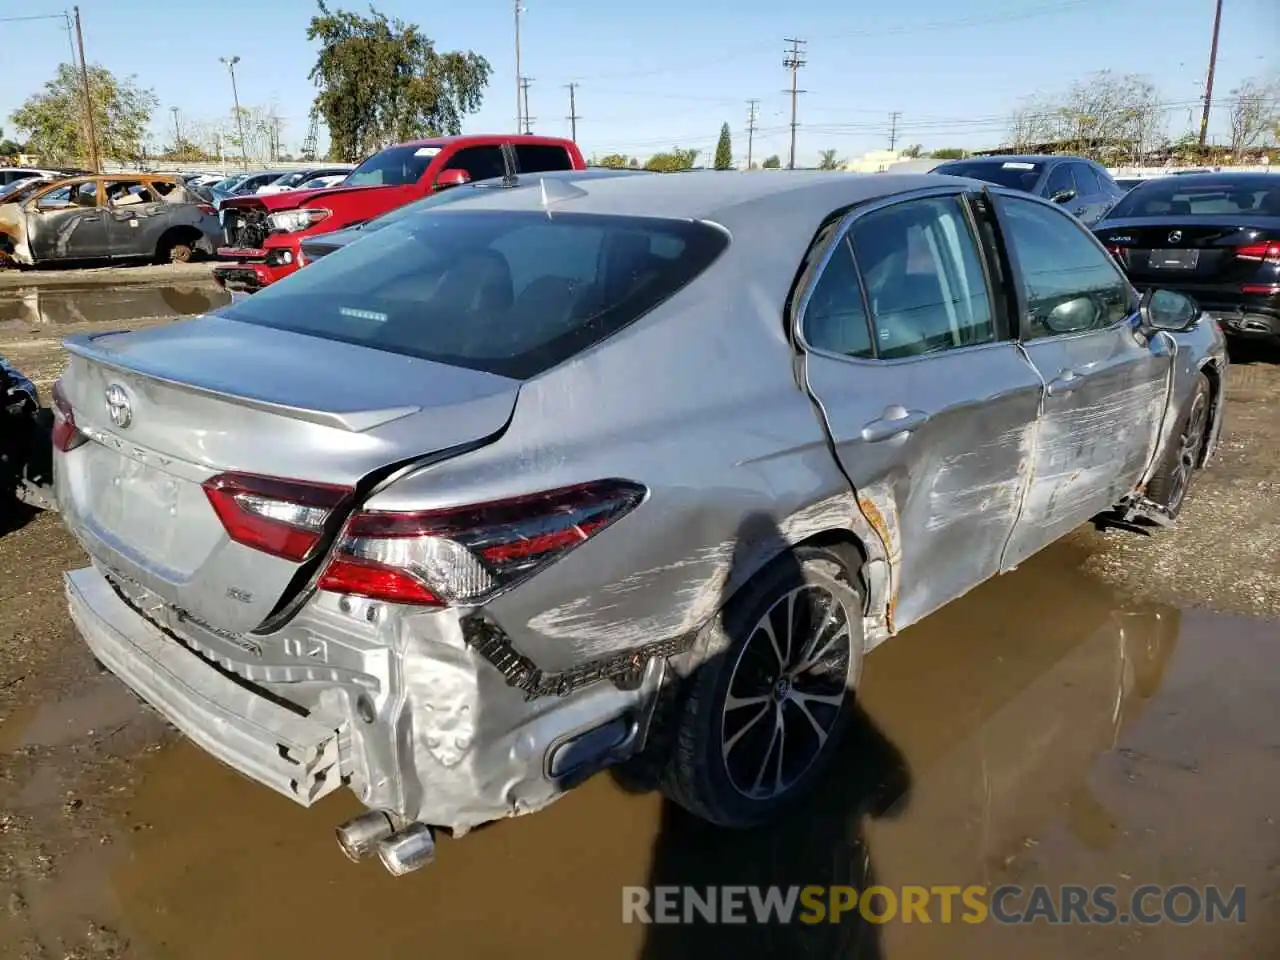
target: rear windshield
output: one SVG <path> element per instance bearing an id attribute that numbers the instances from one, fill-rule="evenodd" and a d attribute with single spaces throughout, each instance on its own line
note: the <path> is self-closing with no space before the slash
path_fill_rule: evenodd
<path id="1" fill-rule="evenodd" d="M 465 203 L 402 219 L 332 253 L 220 313 L 230 319 L 346 342 L 524 380 L 566 360 L 635 321 L 701 274 L 727 246 L 728 236 L 711 225 L 669 219 L 557 213 L 553 219 L 540 211 L 467 210 Z"/>
<path id="2" fill-rule="evenodd" d="M 1233 215 L 1242 213 L 1280 218 L 1280 175 L 1266 175 L 1259 177 L 1190 181 L 1175 176 L 1141 183 L 1119 201 L 1108 215 L 1109 219 L 1176 216 L 1181 215 Z"/>
<path id="3" fill-rule="evenodd" d="M 1010 188 L 1028 191 L 1034 190 L 1043 169 L 1043 164 L 1030 161 L 987 161 L 962 161 L 940 165 L 932 171 L 939 174 L 972 178 Z"/>
<path id="4" fill-rule="evenodd" d="M 418 182 L 434 158 L 442 149 L 437 146 L 398 146 L 386 149 L 367 159 L 352 171 L 347 180 L 347 186 L 394 185 L 406 185 Z"/>

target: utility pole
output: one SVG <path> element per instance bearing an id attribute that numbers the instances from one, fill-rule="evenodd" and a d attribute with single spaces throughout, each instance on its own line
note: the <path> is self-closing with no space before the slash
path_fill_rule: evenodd
<path id="1" fill-rule="evenodd" d="M 527 86 L 522 75 L 521 65 L 520 20 L 523 9 L 521 0 L 514 0 L 515 48 L 515 71 L 517 82 L 517 114 L 516 132 L 520 133 L 523 127 L 527 130 Z"/>
<path id="2" fill-rule="evenodd" d="M 173 105 L 170 109 L 173 116 L 175 134 L 174 147 L 175 158 L 180 150 L 181 144 L 181 140 L 179 120 L 179 108 Z"/>
<path id="3" fill-rule="evenodd" d="M 748 151 L 746 168 L 749 172 L 752 168 L 753 148 L 753 141 L 756 128 L 757 111 L 759 99 L 749 99 L 747 102 L 749 107 L 748 126 L 747 130 L 748 136 Z"/>
<path id="4" fill-rule="evenodd" d="M 64 10 L 63 15 L 68 38 L 69 48 L 71 56 L 70 63 L 73 68 L 77 67 L 77 62 L 74 27 L 72 17 L 69 11 Z"/>
<path id="5" fill-rule="evenodd" d="M 274 162 L 279 162 L 280 158 L 280 142 L 281 118 L 273 112 L 271 119 L 273 124 L 273 149 L 272 154 Z"/>
<path id="6" fill-rule="evenodd" d="M 531 118 L 529 114 L 528 99 L 528 88 L 534 79 L 527 77 L 521 77 L 520 84 L 522 96 L 522 107 L 524 127 L 523 133 L 528 135 L 531 131 Z"/>
<path id="7" fill-rule="evenodd" d="M 571 82 L 566 85 L 569 92 L 570 114 L 568 118 L 571 124 L 571 140 L 576 141 L 576 121 L 581 118 L 576 114 L 576 109 L 575 94 L 577 83 Z"/>
<path id="8" fill-rule="evenodd" d="M 76 5 L 73 10 L 82 84 L 83 88 L 87 131 L 88 135 L 92 168 L 95 174 L 101 173 L 101 165 L 87 65 L 85 57 L 81 21 L 79 9 Z"/>
<path id="9" fill-rule="evenodd" d="M 891 153 L 896 146 L 897 136 L 897 125 L 900 115 L 900 111 L 893 111 L 890 115 L 891 126 L 889 136 L 889 149 Z"/>
<path id="10" fill-rule="evenodd" d="M 247 148 L 244 134 L 243 119 L 238 99 L 238 92 L 235 77 L 234 67 L 240 60 L 240 56 L 236 55 L 229 58 L 225 57 L 219 57 L 220 62 L 227 66 L 230 74 L 233 93 L 233 101 L 242 155 L 243 167 L 247 172 L 249 165 L 247 155 Z"/>
<path id="11" fill-rule="evenodd" d="M 786 37 L 784 41 L 792 45 L 787 51 L 783 63 L 784 67 L 791 71 L 791 85 L 789 93 L 791 98 L 790 151 L 788 169 L 795 170 L 796 131 L 798 126 L 797 118 L 797 95 L 806 92 L 797 88 L 799 68 L 806 65 L 807 61 L 801 58 L 801 47 L 808 41 Z"/>
<path id="12" fill-rule="evenodd" d="M 1203 109 L 1199 134 L 1199 144 L 1201 148 L 1205 147 L 1210 114 L 1218 48 L 1219 35 L 1223 4 L 1223 0 L 1217 0 L 1212 32 L 1211 47 L 1205 87 Z"/>

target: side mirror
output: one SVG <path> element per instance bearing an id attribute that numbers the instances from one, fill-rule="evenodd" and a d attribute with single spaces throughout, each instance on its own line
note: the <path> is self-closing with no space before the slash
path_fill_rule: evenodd
<path id="1" fill-rule="evenodd" d="M 1201 307 L 1194 299 L 1186 295 L 1170 289 L 1153 289 L 1145 292 L 1142 297 L 1139 308 L 1140 322 L 1144 331 L 1149 332 L 1159 331 L 1182 332 L 1190 329 L 1199 321 L 1201 314 Z"/>
<path id="2" fill-rule="evenodd" d="M 1053 194 L 1050 198 L 1053 203 L 1058 204 L 1064 204 L 1074 199 L 1077 195 L 1076 189 L 1064 189 Z"/>
<path id="3" fill-rule="evenodd" d="M 439 191 L 462 185 L 469 183 L 471 179 L 469 175 L 466 171 L 459 169 L 448 169 L 439 174 L 435 181 L 433 189 Z"/>

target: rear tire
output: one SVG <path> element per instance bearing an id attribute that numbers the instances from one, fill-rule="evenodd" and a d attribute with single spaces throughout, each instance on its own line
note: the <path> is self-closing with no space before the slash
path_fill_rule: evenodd
<path id="1" fill-rule="evenodd" d="M 1204 373 L 1198 373 L 1192 393 L 1181 413 L 1175 430 L 1163 459 L 1147 485 L 1146 497 L 1164 507 L 1171 517 L 1176 517 L 1181 510 L 1194 475 L 1200 464 L 1208 437 L 1212 394 L 1209 380 Z"/>
<path id="2" fill-rule="evenodd" d="M 735 594 L 702 635 L 706 656 L 685 684 L 672 719 L 674 731 L 661 787 L 668 797 L 705 821 L 726 828 L 749 828 L 775 819 L 813 790 L 847 730 L 864 650 L 862 623 L 864 592 L 840 552 L 804 545 L 775 560 Z"/>
<path id="3" fill-rule="evenodd" d="M 192 262 L 196 256 L 196 239 L 179 232 L 162 237 L 156 252 L 156 260 L 160 263 L 185 263 Z"/>

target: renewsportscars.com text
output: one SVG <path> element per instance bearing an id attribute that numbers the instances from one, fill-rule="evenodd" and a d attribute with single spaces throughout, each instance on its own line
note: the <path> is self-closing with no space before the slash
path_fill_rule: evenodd
<path id="1" fill-rule="evenodd" d="M 1016 886 L 905 885 L 901 887 L 873 886 L 861 891 L 851 886 L 820 886 L 624 887 L 622 891 L 622 918 L 625 923 L 693 924 L 702 923 L 814 924 L 849 922 L 857 918 L 873 923 L 965 923 L 1132 924 L 1245 922 L 1245 888 L 1144 884 L 1123 895 L 1114 885 Z"/>

